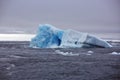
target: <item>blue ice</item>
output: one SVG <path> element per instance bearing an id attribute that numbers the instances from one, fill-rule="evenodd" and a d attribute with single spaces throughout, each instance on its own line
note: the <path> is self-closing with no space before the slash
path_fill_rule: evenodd
<path id="1" fill-rule="evenodd" d="M 55 48 L 59 46 L 60 46 L 61 42 L 62 36 L 64 32 L 63 30 L 56 28 L 54 26 L 47 24 L 42 24 L 44 25 L 39 25 L 39 27 L 37 33 L 35 37 L 31 39 L 30 46 L 30 47 L 43 48 Z"/>

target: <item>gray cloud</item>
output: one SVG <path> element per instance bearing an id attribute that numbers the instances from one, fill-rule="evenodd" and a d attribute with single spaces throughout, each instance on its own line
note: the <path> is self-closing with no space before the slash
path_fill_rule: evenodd
<path id="1" fill-rule="evenodd" d="M 3 29 L 2 27 L 6 28 L 11 27 L 15 28 L 15 30 L 18 29 L 24 29 L 29 32 L 37 29 L 38 24 L 42 24 L 47 23 L 55 25 L 57 27 L 65 29 L 71 28 L 74 29 L 81 31 L 99 32 L 103 31 L 104 32 L 120 32 L 120 1 L 118 0 L 5 0 L 2 3 L 1 13 L 0 17 L 0 27 L 1 31 Z"/>

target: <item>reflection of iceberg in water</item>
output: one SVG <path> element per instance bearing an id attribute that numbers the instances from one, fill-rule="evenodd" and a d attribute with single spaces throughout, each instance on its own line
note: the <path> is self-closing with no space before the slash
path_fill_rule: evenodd
<path id="1" fill-rule="evenodd" d="M 36 36 L 32 39 L 30 43 L 30 47 L 45 48 L 75 48 L 90 47 L 113 47 L 110 44 L 103 40 L 92 35 L 86 33 L 82 33 L 77 31 L 71 30 L 63 30 L 53 27 L 52 25 L 44 24 L 45 25 L 40 25 Z"/>

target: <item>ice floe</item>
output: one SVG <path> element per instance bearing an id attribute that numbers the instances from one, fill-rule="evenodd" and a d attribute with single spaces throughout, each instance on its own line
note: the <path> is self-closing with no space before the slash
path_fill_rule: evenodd
<path id="1" fill-rule="evenodd" d="M 74 53 L 74 54 L 71 52 L 63 52 L 59 50 L 55 50 L 56 54 L 60 54 L 66 56 L 79 56 L 79 54 L 78 53 Z"/>
<path id="2" fill-rule="evenodd" d="M 120 55 L 120 52 L 111 52 L 113 53 L 109 53 L 112 55 Z"/>

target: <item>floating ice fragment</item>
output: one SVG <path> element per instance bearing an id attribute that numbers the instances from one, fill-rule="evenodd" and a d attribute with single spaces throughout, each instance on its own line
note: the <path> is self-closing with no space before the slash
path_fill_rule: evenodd
<path id="1" fill-rule="evenodd" d="M 120 52 L 113 52 L 109 54 L 116 55 L 120 55 Z"/>
<path id="2" fill-rule="evenodd" d="M 58 54 L 60 54 L 66 56 L 79 56 L 79 54 L 74 54 L 71 52 L 63 52 L 59 50 L 54 51 Z"/>
<path id="3" fill-rule="evenodd" d="M 5 69 L 9 70 L 10 70 L 10 69 L 15 67 L 15 65 L 14 64 L 10 64 L 10 66 Z"/>
<path id="4" fill-rule="evenodd" d="M 47 24 L 43 24 L 45 25 L 40 25 L 37 33 L 35 37 L 33 38 L 32 39 L 30 43 L 30 47 L 35 48 L 84 48 L 99 47 L 113 47 L 110 44 L 103 40 L 87 33 L 84 33 L 72 30 L 71 29 L 67 30 L 62 30 L 54 27 L 54 26 Z"/>
<path id="5" fill-rule="evenodd" d="M 89 54 L 94 53 L 93 51 L 88 51 Z"/>
<path id="6" fill-rule="evenodd" d="M 10 55 L 10 57 L 15 58 L 27 58 L 25 57 L 15 55 Z"/>

